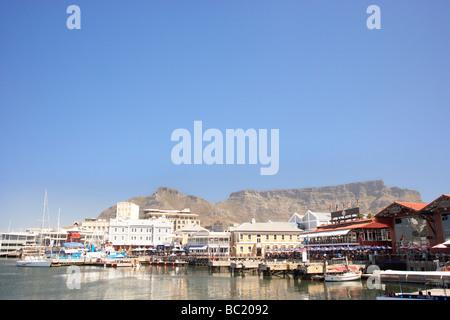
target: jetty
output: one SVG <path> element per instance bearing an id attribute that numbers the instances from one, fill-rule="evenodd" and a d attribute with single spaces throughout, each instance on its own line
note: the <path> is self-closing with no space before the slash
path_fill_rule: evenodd
<path id="1" fill-rule="evenodd" d="M 446 271 L 406 271 L 390 270 L 386 270 L 379 273 L 381 281 L 388 281 L 406 283 L 425 283 L 448 286 L 450 285 L 450 272 Z"/>

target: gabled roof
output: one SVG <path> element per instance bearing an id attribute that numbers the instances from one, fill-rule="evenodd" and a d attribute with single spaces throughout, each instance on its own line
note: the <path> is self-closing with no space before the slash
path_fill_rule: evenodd
<path id="1" fill-rule="evenodd" d="M 436 212 L 449 212 L 450 210 L 450 195 L 448 194 L 442 194 L 441 196 L 431 202 L 425 207 L 424 206 L 423 211 L 431 212 L 435 213 Z"/>
<path id="2" fill-rule="evenodd" d="M 422 210 L 428 204 L 424 203 L 420 203 L 402 202 L 393 202 L 402 206 L 418 211 L 418 210 Z"/>
<path id="3" fill-rule="evenodd" d="M 366 219 L 364 220 L 354 221 L 354 223 L 343 223 L 342 225 L 338 224 L 333 224 L 325 226 L 322 226 L 316 229 L 309 232 L 308 233 L 308 234 L 320 232 L 333 231 L 340 230 L 363 229 L 376 229 L 389 228 L 389 226 L 385 224 L 377 222 L 371 219 Z"/>
<path id="4" fill-rule="evenodd" d="M 376 217 L 388 217 L 401 216 L 405 216 L 418 213 L 420 211 L 425 207 L 428 205 L 425 203 L 398 202 L 394 202 L 376 214 Z"/>

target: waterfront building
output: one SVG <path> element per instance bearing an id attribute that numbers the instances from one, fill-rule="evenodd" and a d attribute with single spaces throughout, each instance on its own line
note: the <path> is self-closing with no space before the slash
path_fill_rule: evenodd
<path id="1" fill-rule="evenodd" d="M 156 218 L 164 216 L 168 219 L 173 222 L 173 231 L 177 231 L 186 226 L 190 224 L 194 224 L 201 225 L 199 218 L 199 215 L 190 213 L 190 208 L 186 208 L 182 210 L 173 210 L 151 209 L 144 209 L 144 219 L 150 219 L 154 217 Z"/>
<path id="2" fill-rule="evenodd" d="M 231 246 L 232 250 L 231 255 L 238 257 L 250 257 L 254 256 L 259 257 L 263 257 L 267 253 L 291 252 L 301 245 L 299 237 L 303 230 L 300 229 L 287 222 L 256 222 L 254 218 L 250 223 L 244 223 L 236 227 L 231 229 L 232 236 L 231 240 L 232 242 Z"/>
<path id="3" fill-rule="evenodd" d="M 429 203 L 393 202 L 374 216 L 376 220 L 387 225 L 391 233 L 394 252 L 396 252 L 400 249 L 420 248 L 427 249 L 450 240 L 450 219 L 448 219 L 450 212 L 450 194 L 444 194 Z"/>
<path id="4" fill-rule="evenodd" d="M 107 219 L 90 218 L 86 218 L 81 224 L 80 227 L 81 230 L 99 233 L 107 234 L 109 231 L 109 220 Z"/>
<path id="5" fill-rule="evenodd" d="M 348 250 L 357 249 L 363 247 L 369 248 L 384 247 L 386 248 L 391 247 L 391 234 L 388 225 L 369 219 L 354 220 L 348 221 L 343 219 L 338 223 L 333 223 L 326 225 L 320 226 L 314 230 L 303 233 L 300 237 L 307 248 L 311 250 Z"/>
<path id="6" fill-rule="evenodd" d="M 116 214 L 116 218 L 120 216 L 126 219 L 128 218 L 134 220 L 140 219 L 139 218 L 139 206 L 131 202 L 118 202 L 117 205 Z"/>
<path id="7" fill-rule="evenodd" d="M 190 254 L 197 254 L 215 256 L 228 255 L 230 254 L 231 232 L 216 232 L 205 229 L 196 233 L 189 237 L 187 243 L 186 247 L 188 248 Z"/>
<path id="8" fill-rule="evenodd" d="M 126 219 L 120 216 L 118 218 L 110 220 L 109 241 L 115 248 L 124 247 L 130 248 L 145 247 L 170 246 L 173 230 L 173 225 L 170 220 L 163 216 L 158 218 L 146 219 Z"/>
<path id="9" fill-rule="evenodd" d="M 207 229 L 197 224 L 193 224 L 191 223 L 180 229 L 176 231 L 174 231 L 174 246 L 179 247 L 186 246 L 188 242 L 188 239 L 194 235 L 195 234 L 201 231 L 208 231 Z"/>
<path id="10" fill-rule="evenodd" d="M 322 225 L 326 225 L 331 223 L 331 213 L 312 212 L 311 210 L 307 210 L 306 214 L 302 216 L 296 213 L 290 218 L 288 222 L 296 224 L 298 228 L 307 231 L 313 230 Z"/>
<path id="11" fill-rule="evenodd" d="M 35 245 L 36 234 L 27 232 L 2 232 L 0 235 L 0 256 L 16 256 L 20 250 L 21 250 L 25 247 Z"/>

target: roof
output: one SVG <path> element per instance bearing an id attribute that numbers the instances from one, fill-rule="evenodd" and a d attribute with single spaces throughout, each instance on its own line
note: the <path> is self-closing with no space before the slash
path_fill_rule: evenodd
<path id="1" fill-rule="evenodd" d="M 407 207 L 414 210 L 421 210 L 426 206 L 429 204 L 425 203 L 420 203 L 402 202 L 395 202 L 393 203 L 399 204 L 405 207 Z"/>
<path id="2" fill-rule="evenodd" d="M 251 223 L 244 223 L 240 225 L 233 230 L 238 231 L 242 231 L 257 232 L 261 231 L 284 232 L 300 232 L 301 230 L 289 223 L 284 222 L 270 222 L 264 223 L 258 222 L 255 222 Z"/>
<path id="3" fill-rule="evenodd" d="M 449 212 L 450 210 L 450 195 L 446 194 L 442 194 L 441 196 L 431 202 L 425 207 L 424 206 L 423 211 L 434 212 Z"/>
<path id="4" fill-rule="evenodd" d="M 319 220 L 330 220 L 331 218 L 331 213 L 315 212 L 313 212 L 309 210 L 305 213 L 304 218 L 308 215 L 312 215 L 316 217 Z"/>
<path id="5" fill-rule="evenodd" d="M 401 202 L 393 202 L 378 213 L 375 215 L 378 217 L 385 217 L 400 216 L 413 215 L 419 212 L 427 206 L 429 204 L 423 203 Z"/>
<path id="6" fill-rule="evenodd" d="M 330 225 L 316 229 L 304 234 L 304 235 L 315 236 L 319 233 L 325 236 L 330 235 L 340 235 L 348 233 L 351 229 L 378 229 L 389 228 L 389 226 L 380 222 L 376 222 L 370 219 L 371 220 L 366 220 L 362 223 L 346 224 L 340 227 L 333 227 L 334 225 Z M 330 233 L 335 230 L 337 232 Z"/>

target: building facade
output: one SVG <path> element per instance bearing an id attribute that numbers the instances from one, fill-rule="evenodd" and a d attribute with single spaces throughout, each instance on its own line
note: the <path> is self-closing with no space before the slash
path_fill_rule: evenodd
<path id="1" fill-rule="evenodd" d="M 201 225 L 198 215 L 190 213 L 190 209 L 188 208 L 181 210 L 172 210 L 150 209 L 144 209 L 144 219 L 150 219 L 154 217 L 156 218 L 164 216 L 172 222 L 173 226 L 173 231 L 177 231 L 190 224 Z"/>
<path id="2" fill-rule="evenodd" d="M 197 254 L 204 255 L 215 256 L 230 255 L 231 233 L 227 232 L 217 232 L 206 230 L 202 230 L 192 235 L 188 238 L 187 245 L 190 254 Z"/>
<path id="3" fill-rule="evenodd" d="M 118 202 L 117 205 L 116 214 L 116 218 L 120 216 L 124 218 L 128 218 L 134 220 L 135 220 L 139 219 L 139 206 L 133 203 L 129 202 Z"/>
<path id="4" fill-rule="evenodd" d="M 307 231 L 313 230 L 322 225 L 330 224 L 331 220 L 331 213 L 311 212 L 313 211 L 309 210 L 304 214 L 306 215 L 301 216 L 296 213 L 292 216 L 288 222 L 297 224 L 298 228 Z"/>
<path id="5" fill-rule="evenodd" d="M 131 248 L 144 247 L 148 248 L 160 246 L 169 246 L 171 242 L 173 230 L 173 225 L 171 221 L 164 217 L 148 219 L 125 219 L 120 216 L 118 218 L 110 220 L 109 235 L 109 242 L 115 247 L 124 247 Z"/>
<path id="6" fill-rule="evenodd" d="M 21 250 L 25 247 L 35 245 L 36 234 L 25 232 L 5 232 L 0 234 L 0 256 L 14 256 Z"/>
<path id="7" fill-rule="evenodd" d="M 109 223 L 108 219 L 87 218 L 81 223 L 80 229 L 87 231 L 100 233 L 107 234 L 109 231 Z"/>
<path id="8" fill-rule="evenodd" d="M 302 232 L 302 230 L 289 223 L 274 222 L 260 223 L 253 220 L 249 223 L 244 223 L 236 227 L 231 229 L 232 235 L 231 242 L 231 255 L 238 257 L 263 257 L 267 253 L 289 252 L 294 250 L 301 245 L 301 241 L 299 237 Z"/>
<path id="9" fill-rule="evenodd" d="M 392 235 L 392 241 L 395 253 L 402 248 L 431 248 L 446 241 L 450 240 L 450 219 L 448 219 L 450 212 L 450 194 L 444 194 L 429 203 L 394 202 L 375 215 L 376 220 L 389 226 L 390 231 Z"/>
<path id="10" fill-rule="evenodd" d="M 387 225 L 382 223 L 377 222 L 372 219 L 357 220 L 347 221 L 320 226 L 314 230 L 302 234 L 300 237 L 307 248 L 311 250 L 318 249 L 325 249 L 348 250 L 355 249 L 362 246 L 370 247 L 374 247 L 378 246 L 383 247 L 391 247 L 391 234 Z"/>

